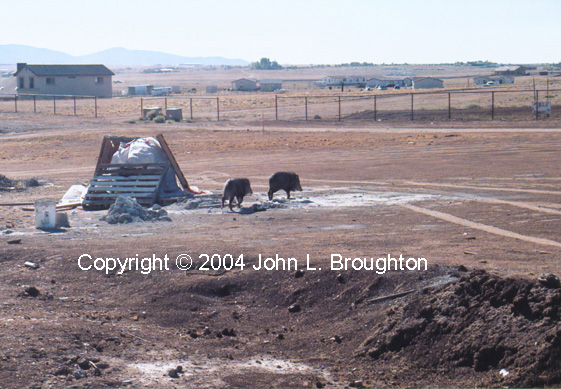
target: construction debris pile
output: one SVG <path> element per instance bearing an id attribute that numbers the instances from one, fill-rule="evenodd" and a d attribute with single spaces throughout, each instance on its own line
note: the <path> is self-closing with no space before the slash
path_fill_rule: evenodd
<path id="1" fill-rule="evenodd" d="M 105 221 L 110 224 L 120 224 L 136 222 L 153 221 L 171 221 L 171 219 L 168 215 L 167 211 L 156 204 L 152 209 L 145 208 L 137 203 L 136 199 L 126 196 L 117 198 L 115 202 L 109 209 L 107 215 L 103 216 L 100 220 Z"/>
<path id="2" fill-rule="evenodd" d="M 360 354 L 375 359 L 377 364 L 385 361 L 402 359 L 415 362 L 418 368 L 428 371 L 447 370 L 462 374 L 462 369 L 479 372 L 486 381 L 482 386 L 515 386 L 527 387 L 558 386 L 561 382 L 561 327 L 560 316 L 561 290 L 558 282 L 551 282 L 552 277 L 540 279 L 539 282 L 523 279 L 503 278 L 478 270 L 466 274 L 454 283 L 435 288 L 429 288 L 409 302 L 387 309 L 388 318 L 375 329 L 370 337 L 361 345 Z"/>

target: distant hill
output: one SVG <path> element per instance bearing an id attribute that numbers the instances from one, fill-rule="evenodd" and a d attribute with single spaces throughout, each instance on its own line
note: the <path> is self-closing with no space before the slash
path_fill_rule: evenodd
<path id="1" fill-rule="evenodd" d="M 32 64 L 90 64 L 94 63 L 98 64 L 122 66 L 139 65 L 145 66 L 160 65 L 198 64 L 207 65 L 223 65 L 240 66 L 248 65 L 250 62 L 240 59 L 232 59 L 221 57 L 187 57 L 153 51 L 139 50 L 130 50 L 123 48 L 113 48 L 96 53 L 82 56 L 73 56 L 62 52 L 22 45 L 0 45 L 0 64 L 14 64 L 20 62 L 24 62 Z"/>

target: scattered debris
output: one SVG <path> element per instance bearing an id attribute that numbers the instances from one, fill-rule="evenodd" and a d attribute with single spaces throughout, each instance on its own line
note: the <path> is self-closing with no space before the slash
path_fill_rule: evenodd
<path id="1" fill-rule="evenodd" d="M 39 267 L 40 266 L 36 263 L 28 261 L 27 260 L 24 264 L 24 266 L 34 269 L 38 269 Z"/>
<path id="2" fill-rule="evenodd" d="M 293 304 L 288 307 L 288 311 L 292 313 L 300 312 L 301 310 L 301 308 L 299 304 Z"/>
<path id="3" fill-rule="evenodd" d="M 173 368 L 168 371 L 168 375 L 172 378 L 179 378 L 179 375 L 177 369 Z"/>
<path id="4" fill-rule="evenodd" d="M 8 240 L 7 243 L 10 244 L 21 244 L 22 240 L 20 239 L 11 239 L 13 240 Z"/>
<path id="5" fill-rule="evenodd" d="M 34 297 L 36 297 L 40 295 L 41 294 L 39 290 L 35 287 L 34 286 L 24 285 L 23 287 L 24 289 L 23 296 Z"/>
<path id="6" fill-rule="evenodd" d="M 552 274 L 546 273 L 548 274 L 542 274 L 538 279 L 539 283 L 543 285 L 550 288 L 559 288 L 560 286 L 560 282 L 558 277 Z"/>
<path id="7" fill-rule="evenodd" d="M 27 188 L 42 186 L 43 182 L 36 178 L 27 179 L 23 180 L 16 180 L 7 178 L 5 175 L 0 174 L 0 190 L 23 190 Z"/>

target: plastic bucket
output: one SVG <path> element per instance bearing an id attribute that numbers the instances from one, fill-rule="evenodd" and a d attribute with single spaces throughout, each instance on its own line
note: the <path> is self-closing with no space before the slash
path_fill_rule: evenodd
<path id="1" fill-rule="evenodd" d="M 35 216 L 35 227 L 38 229 L 54 229 L 56 221 L 56 201 L 52 200 L 39 200 L 34 202 Z"/>

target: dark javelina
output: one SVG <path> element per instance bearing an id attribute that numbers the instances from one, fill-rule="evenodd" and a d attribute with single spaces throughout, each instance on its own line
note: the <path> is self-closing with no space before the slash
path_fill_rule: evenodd
<path id="1" fill-rule="evenodd" d="M 287 198 L 290 198 L 290 191 L 302 191 L 302 189 L 298 175 L 294 173 L 290 172 L 276 172 L 270 177 L 269 182 L 269 188 L 268 194 L 269 200 L 272 200 L 274 193 L 282 189 L 287 193 Z"/>
<path id="2" fill-rule="evenodd" d="M 244 196 L 253 194 L 250 184 L 249 179 L 243 178 L 232 178 L 227 181 L 224 186 L 222 201 L 222 208 L 226 199 L 229 199 L 229 207 L 232 211 L 232 202 L 235 197 L 237 200 L 238 207 L 240 207 L 243 200 Z"/>

